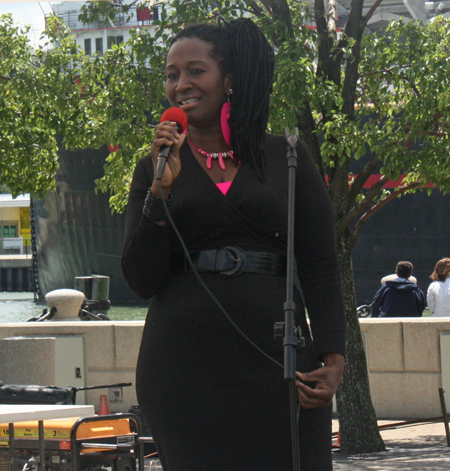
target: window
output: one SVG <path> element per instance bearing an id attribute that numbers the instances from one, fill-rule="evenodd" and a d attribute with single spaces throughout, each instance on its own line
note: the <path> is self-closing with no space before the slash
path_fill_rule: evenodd
<path id="1" fill-rule="evenodd" d="M 112 36 L 108 36 L 107 39 L 107 49 L 110 49 L 113 44 L 117 44 L 118 46 L 122 41 L 123 43 L 123 36 L 116 36 L 118 37 Z"/>
<path id="2" fill-rule="evenodd" d="M 13 223 L 1 223 L 0 228 L 0 237 L 3 238 L 14 238 L 18 237 L 17 232 L 17 224 Z"/>
<path id="3" fill-rule="evenodd" d="M 84 46 L 85 54 L 90 55 L 92 54 L 91 43 L 91 39 L 89 38 L 84 40 Z"/>
<path id="4" fill-rule="evenodd" d="M 18 221 L 0 221 L 0 253 L 21 253 L 22 249 L 22 241 L 18 237 Z"/>
<path id="5" fill-rule="evenodd" d="M 103 38 L 97 38 L 95 39 L 96 45 L 96 52 L 100 54 L 101 55 L 103 55 Z"/>

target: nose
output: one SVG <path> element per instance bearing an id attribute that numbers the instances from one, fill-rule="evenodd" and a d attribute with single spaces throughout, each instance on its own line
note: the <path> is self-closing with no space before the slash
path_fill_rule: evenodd
<path id="1" fill-rule="evenodd" d="M 188 89 L 192 88 L 192 85 L 189 74 L 186 72 L 181 72 L 179 76 L 179 79 L 176 86 L 176 91 L 181 93 Z"/>

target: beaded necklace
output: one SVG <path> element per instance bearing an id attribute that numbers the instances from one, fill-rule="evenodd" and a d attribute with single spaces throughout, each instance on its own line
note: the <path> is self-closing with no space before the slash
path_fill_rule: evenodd
<path id="1" fill-rule="evenodd" d="M 222 152 L 207 152 L 193 144 L 188 136 L 188 143 L 198 152 L 202 155 L 206 157 L 206 165 L 208 169 L 211 169 L 212 163 L 212 159 L 218 160 L 220 168 L 223 170 L 226 170 L 224 159 L 229 158 L 233 160 L 233 150 Z"/>

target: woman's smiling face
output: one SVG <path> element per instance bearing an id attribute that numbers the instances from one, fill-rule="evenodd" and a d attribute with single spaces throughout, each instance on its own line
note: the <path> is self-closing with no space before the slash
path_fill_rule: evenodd
<path id="1" fill-rule="evenodd" d="M 222 107 L 227 98 L 226 91 L 230 89 L 231 83 L 229 78 L 223 77 L 218 62 L 211 55 L 212 44 L 197 38 L 183 38 L 172 45 L 167 56 L 165 72 L 166 78 L 165 86 L 167 96 L 172 106 L 180 107 L 187 115 L 189 124 L 198 127 L 209 127 L 220 124 L 220 115 Z"/>

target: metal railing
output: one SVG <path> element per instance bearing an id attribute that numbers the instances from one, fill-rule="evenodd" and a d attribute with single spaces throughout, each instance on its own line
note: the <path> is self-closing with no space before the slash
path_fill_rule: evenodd
<path id="1" fill-rule="evenodd" d="M 55 11 L 55 15 L 59 17 L 65 25 L 69 27 L 73 31 L 87 30 L 109 28 L 125 26 L 130 27 L 137 27 L 148 26 L 152 24 L 154 18 L 157 18 L 160 13 L 162 6 L 160 5 L 154 7 L 148 15 L 139 14 L 140 17 L 146 19 L 138 19 L 137 7 L 132 7 L 127 14 L 117 14 L 113 22 L 106 22 L 104 17 L 100 16 L 98 20 L 92 23 L 87 24 L 83 23 L 79 20 L 79 16 L 82 10 L 76 9 L 78 10 Z M 131 17 L 128 22 L 128 17 Z"/>
<path id="2" fill-rule="evenodd" d="M 21 237 L 11 238 L 0 238 L 0 254 L 23 254 L 24 252 L 24 239 L 21 235 Z M 25 250 L 26 251 L 27 246 Z"/>

